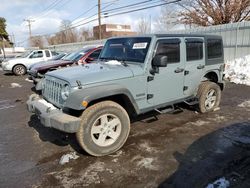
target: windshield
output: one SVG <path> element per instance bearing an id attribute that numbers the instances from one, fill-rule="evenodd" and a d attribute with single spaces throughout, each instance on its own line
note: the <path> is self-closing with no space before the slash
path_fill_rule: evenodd
<path id="1" fill-rule="evenodd" d="M 74 52 L 70 54 L 63 58 L 63 60 L 70 61 L 78 61 L 85 53 L 81 51 L 77 52 Z"/>
<path id="2" fill-rule="evenodd" d="M 26 51 L 28 52 L 25 52 L 20 55 L 17 56 L 23 58 L 29 57 L 27 56 L 31 54 L 31 51 Z"/>
<path id="3" fill-rule="evenodd" d="M 100 56 L 100 59 L 124 61 L 129 61 L 143 63 L 147 54 L 151 39 L 150 37 L 136 37 L 132 38 L 121 38 L 111 39 L 107 41 Z"/>
<path id="4" fill-rule="evenodd" d="M 91 50 L 94 48 L 85 48 L 77 52 L 74 52 L 64 57 L 63 60 L 70 61 L 76 61 L 80 60 L 83 56 Z"/>
<path id="5" fill-rule="evenodd" d="M 66 54 L 64 53 L 57 55 L 51 58 L 53 59 L 50 60 L 59 60 L 66 56 Z"/>

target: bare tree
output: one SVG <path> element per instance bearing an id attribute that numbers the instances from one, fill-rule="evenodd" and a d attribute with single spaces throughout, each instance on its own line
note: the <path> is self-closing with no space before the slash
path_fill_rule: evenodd
<path id="1" fill-rule="evenodd" d="M 140 18 L 140 20 L 138 22 L 137 28 L 137 32 L 140 34 L 146 34 L 151 32 L 151 20 L 146 18 Z"/>
<path id="2" fill-rule="evenodd" d="M 174 29 L 179 25 L 178 14 L 178 8 L 180 8 L 176 5 L 170 5 L 168 6 L 163 6 L 161 9 L 161 11 L 159 17 L 157 17 L 154 26 L 155 24 L 155 28 L 156 32 L 165 32 Z"/>
<path id="3" fill-rule="evenodd" d="M 36 47 L 43 48 L 44 46 L 44 40 L 42 36 L 32 36 L 30 40 L 30 44 L 32 47 Z"/>
<path id="4" fill-rule="evenodd" d="M 78 40 L 79 42 L 82 41 L 88 41 L 89 40 L 93 37 L 91 31 L 89 29 L 83 28 L 79 31 L 79 36 Z"/>
<path id="5" fill-rule="evenodd" d="M 71 22 L 67 20 L 64 20 L 61 22 L 60 31 L 54 35 L 50 36 L 46 36 L 47 41 L 49 45 L 61 44 L 68 43 L 73 43 L 78 41 L 78 31 L 76 29 L 72 28 Z"/>
<path id="6" fill-rule="evenodd" d="M 250 0 L 190 0 L 185 3 L 180 4 L 183 8 L 184 9 L 180 14 L 181 18 L 180 21 L 185 24 L 194 25 L 204 26 L 224 24 L 228 23 L 239 22 L 246 20 L 250 20 Z"/>

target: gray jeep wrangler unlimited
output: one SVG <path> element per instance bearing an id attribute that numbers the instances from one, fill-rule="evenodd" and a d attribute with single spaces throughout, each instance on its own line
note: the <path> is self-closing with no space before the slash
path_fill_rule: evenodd
<path id="1" fill-rule="evenodd" d="M 28 110 L 38 116 L 42 124 L 47 127 L 51 127 L 69 133 L 75 133 L 78 141 L 80 145 L 85 151 L 94 156 L 101 156 L 113 153 L 121 148 L 127 139 L 130 131 L 130 119 L 131 115 L 139 115 L 154 110 L 160 113 L 166 112 L 169 108 L 178 103 L 185 102 L 194 104 L 197 101 L 201 113 L 209 112 L 219 106 L 221 95 L 224 85 L 222 80 L 223 66 L 223 46 L 221 37 L 217 36 L 201 35 L 175 35 L 155 34 L 142 36 L 115 38 L 108 39 L 101 53 L 98 61 L 92 64 L 76 66 L 47 73 L 43 81 L 42 88 L 42 98 L 34 94 L 30 96 L 27 102 Z"/>

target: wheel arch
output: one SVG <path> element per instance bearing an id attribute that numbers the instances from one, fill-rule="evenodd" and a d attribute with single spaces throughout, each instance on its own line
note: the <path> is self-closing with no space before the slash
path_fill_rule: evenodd
<path id="1" fill-rule="evenodd" d="M 214 70 L 212 71 L 206 72 L 206 73 L 203 77 L 202 81 L 210 81 L 215 83 L 219 85 L 222 91 L 224 88 L 224 84 L 220 78 L 219 73 L 218 71 Z"/>
<path id="2" fill-rule="evenodd" d="M 110 100 L 115 102 L 122 106 L 130 115 L 134 113 L 139 113 L 139 109 L 132 95 L 129 90 L 118 85 L 105 85 L 101 86 L 93 87 L 89 88 L 85 88 L 78 90 L 71 94 L 70 95 L 68 99 L 66 101 L 64 107 L 75 110 L 78 110 L 83 111 L 86 107 L 82 106 L 82 102 L 85 101 L 88 103 L 88 107 L 101 101 Z"/>
<path id="3" fill-rule="evenodd" d="M 12 70 L 12 72 L 17 65 L 21 65 L 25 67 L 27 71 L 27 66 L 25 66 L 25 65 L 21 63 L 16 63 L 18 64 L 13 65 Z"/>

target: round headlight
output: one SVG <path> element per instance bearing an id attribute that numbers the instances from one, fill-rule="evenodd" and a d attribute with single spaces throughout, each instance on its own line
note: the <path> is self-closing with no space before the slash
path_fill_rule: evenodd
<path id="1" fill-rule="evenodd" d="M 61 95 L 63 100 L 66 100 L 68 97 L 70 92 L 70 88 L 68 84 L 65 84 L 61 91 Z"/>

